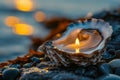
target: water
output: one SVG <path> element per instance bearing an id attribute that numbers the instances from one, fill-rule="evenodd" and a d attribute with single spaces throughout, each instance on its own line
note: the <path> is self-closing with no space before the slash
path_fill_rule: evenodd
<path id="1" fill-rule="evenodd" d="M 102 11 L 104 9 L 109 9 L 117 7 L 120 3 L 120 0 L 99 0 L 101 1 L 95 0 L 34 0 L 35 6 L 36 4 L 36 9 L 32 12 L 25 12 L 17 11 L 15 8 L 15 4 L 14 6 L 13 0 L 0 0 L 0 62 L 3 62 L 9 60 L 14 59 L 18 56 L 22 56 L 28 53 L 29 47 L 31 43 L 31 41 L 28 36 L 20 36 L 16 34 L 14 34 L 11 28 L 5 25 L 4 21 L 6 17 L 11 16 L 16 16 L 20 18 L 20 19 L 28 24 L 32 25 L 34 27 L 35 31 L 33 35 L 34 36 L 40 37 L 43 38 L 49 33 L 49 29 L 48 31 L 43 25 L 39 24 L 35 21 L 33 16 L 36 11 L 43 11 L 47 16 L 47 18 L 54 16 L 63 16 L 71 18 L 75 18 L 74 19 L 81 16 L 85 16 L 88 12 L 94 13 Z"/>

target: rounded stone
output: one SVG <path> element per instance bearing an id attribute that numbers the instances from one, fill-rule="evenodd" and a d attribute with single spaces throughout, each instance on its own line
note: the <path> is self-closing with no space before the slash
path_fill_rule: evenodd
<path id="1" fill-rule="evenodd" d="M 87 68 L 84 74 L 87 78 L 88 77 L 94 78 L 98 76 L 98 72 L 96 67 L 88 67 L 88 70 Z"/>
<path id="2" fill-rule="evenodd" d="M 23 68 L 30 68 L 32 65 L 32 63 L 27 63 L 23 65 Z"/>
<path id="3" fill-rule="evenodd" d="M 33 57 L 31 58 L 32 62 L 39 63 L 41 62 L 39 58 L 35 57 Z"/>
<path id="4" fill-rule="evenodd" d="M 58 74 L 51 79 L 52 80 L 81 80 L 80 77 L 77 76 L 71 73 L 60 73 Z"/>
<path id="5" fill-rule="evenodd" d="M 33 72 L 31 73 L 25 74 L 21 76 L 20 80 L 45 80 L 43 75 L 38 72 Z"/>
<path id="6" fill-rule="evenodd" d="M 113 74 L 108 74 L 110 75 L 106 75 L 99 78 L 98 80 L 120 80 L 120 76 L 115 75 Z"/>
<path id="7" fill-rule="evenodd" d="M 85 73 L 85 69 L 81 67 L 75 70 L 75 74 L 79 75 L 83 75 Z"/>
<path id="8" fill-rule="evenodd" d="M 120 76 L 120 67 L 119 67 L 115 69 L 115 74 Z"/>
<path id="9" fill-rule="evenodd" d="M 99 69 L 103 74 L 107 74 L 112 73 L 112 71 L 111 67 L 108 63 L 104 63 L 100 65 L 99 68 Z"/>
<path id="10" fill-rule="evenodd" d="M 11 64 L 13 65 L 9 65 L 9 67 L 16 68 L 20 68 L 20 64 Z"/>
<path id="11" fill-rule="evenodd" d="M 109 65 L 113 68 L 115 68 L 120 67 L 120 59 L 115 59 L 111 61 L 110 60 Z"/>
<path id="12" fill-rule="evenodd" d="M 4 66 L 1 70 L 2 72 L 6 69 L 10 67 L 8 66 Z"/>
<path id="13" fill-rule="evenodd" d="M 109 49 L 109 50 L 105 52 L 102 56 L 103 59 L 111 59 L 115 57 L 116 56 L 115 51 L 114 49 Z"/>
<path id="14" fill-rule="evenodd" d="M 15 68 L 9 68 L 5 69 L 2 73 L 3 75 L 3 79 L 11 80 L 15 80 L 19 75 L 19 69 Z"/>

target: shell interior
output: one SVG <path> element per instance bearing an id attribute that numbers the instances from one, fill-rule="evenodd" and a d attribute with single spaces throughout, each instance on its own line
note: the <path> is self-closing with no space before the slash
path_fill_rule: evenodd
<path id="1" fill-rule="evenodd" d="M 79 40 L 79 46 L 77 48 L 79 51 L 79 53 L 84 54 L 90 54 L 98 50 L 98 51 L 104 48 L 105 47 L 106 39 L 107 39 L 111 36 L 112 32 L 112 30 L 111 26 L 107 23 L 106 23 L 102 20 L 100 19 L 96 20 L 98 19 L 93 19 L 89 21 L 80 22 L 79 20 L 78 22 L 74 24 L 70 24 L 67 30 L 59 39 L 52 41 L 53 43 L 54 48 L 56 48 L 61 51 L 71 54 L 75 54 L 76 52 L 76 47 L 74 47 L 76 39 L 78 38 Z"/>

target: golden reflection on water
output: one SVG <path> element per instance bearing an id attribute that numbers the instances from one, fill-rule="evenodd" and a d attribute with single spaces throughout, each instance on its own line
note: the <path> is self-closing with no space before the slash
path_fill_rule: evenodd
<path id="1" fill-rule="evenodd" d="M 18 25 L 17 23 L 13 29 L 13 31 L 15 34 L 22 35 L 27 35 L 25 36 L 29 35 L 32 35 L 34 31 L 34 28 L 30 25 L 22 23 L 19 23 Z"/>
<path id="2" fill-rule="evenodd" d="M 34 5 L 32 0 L 15 0 L 15 4 L 17 9 L 21 11 L 28 12 L 33 10 L 34 9 Z"/>
<path id="3" fill-rule="evenodd" d="M 34 15 L 34 17 L 37 22 L 41 22 L 45 20 L 46 18 L 46 17 L 45 13 L 41 11 L 37 11 Z"/>
<path id="4" fill-rule="evenodd" d="M 5 24 L 10 27 L 14 27 L 15 24 L 20 23 L 20 19 L 17 17 L 13 16 L 9 16 L 5 18 Z"/>

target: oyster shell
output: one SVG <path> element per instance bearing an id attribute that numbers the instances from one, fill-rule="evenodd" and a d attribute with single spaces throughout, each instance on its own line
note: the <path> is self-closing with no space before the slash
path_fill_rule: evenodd
<path id="1" fill-rule="evenodd" d="M 59 66 L 63 65 L 64 66 L 68 66 L 73 64 L 80 65 L 86 65 L 95 64 L 101 61 L 101 56 L 103 53 L 104 52 L 106 43 L 111 36 L 113 31 L 111 26 L 107 23 L 100 19 L 87 19 L 83 21 L 80 20 L 77 22 L 70 24 L 67 29 L 60 38 L 53 40 L 45 42 L 45 43 L 38 48 L 38 51 L 42 52 L 41 51 L 46 53 L 46 54 L 50 59 L 52 61 L 56 64 L 55 65 Z M 80 42 L 79 48 L 79 52 L 76 52 L 76 47 L 70 47 L 70 45 L 75 43 L 76 38 L 78 38 Z"/>

